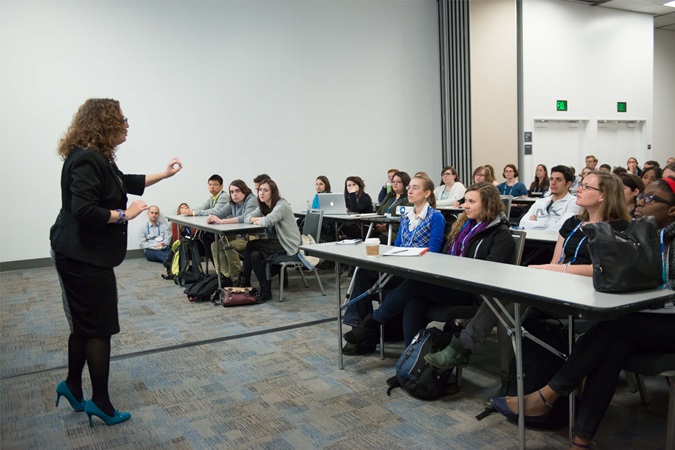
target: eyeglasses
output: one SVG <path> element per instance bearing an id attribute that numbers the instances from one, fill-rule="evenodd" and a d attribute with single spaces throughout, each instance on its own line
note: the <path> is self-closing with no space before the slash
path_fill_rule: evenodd
<path id="1" fill-rule="evenodd" d="M 584 190 L 585 191 L 590 190 L 594 190 L 600 192 L 600 189 L 589 185 L 585 183 L 582 183 L 579 187 L 580 190 Z"/>
<path id="2" fill-rule="evenodd" d="M 486 174 L 484 173 L 477 173 L 476 172 L 475 177 L 486 177 Z"/>
<path id="3" fill-rule="evenodd" d="M 417 185 L 410 185 L 406 187 L 406 190 L 410 190 L 417 191 L 421 189 L 421 187 Z"/>
<path id="4" fill-rule="evenodd" d="M 645 204 L 650 204 L 655 201 L 667 204 L 667 205 L 674 206 L 673 202 L 666 200 L 660 197 L 653 194 L 647 194 L 641 193 L 636 196 L 636 200 L 639 201 L 644 201 Z"/>
<path id="5" fill-rule="evenodd" d="M 448 171 L 449 172 L 445 172 L 441 175 L 443 176 L 447 176 L 454 175 L 453 173 Z"/>

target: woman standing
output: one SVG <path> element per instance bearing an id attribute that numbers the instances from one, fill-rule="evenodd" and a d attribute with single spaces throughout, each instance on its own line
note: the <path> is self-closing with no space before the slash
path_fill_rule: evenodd
<path id="1" fill-rule="evenodd" d="M 57 385 L 57 407 L 61 395 L 67 399 L 74 410 L 86 412 L 93 427 L 91 415 L 99 417 L 108 425 L 114 425 L 130 418 L 130 413 L 116 411 L 109 398 L 108 387 L 111 336 L 120 331 L 118 316 L 116 279 L 113 268 L 122 262 L 126 254 L 127 238 L 127 223 L 148 208 L 145 202 L 137 200 L 127 207 L 127 193 L 141 195 L 146 187 L 172 176 L 182 169 L 182 163 L 176 158 L 172 159 L 164 172 L 148 175 L 125 175 L 115 166 L 116 147 L 126 141 L 128 122 L 122 112 L 118 101 L 109 99 L 89 99 L 80 107 L 59 146 L 58 153 L 65 161 L 61 174 L 62 207 L 55 223 L 50 230 L 52 257 L 59 276 L 63 292 L 64 308 L 71 332 L 68 342 L 68 374 L 66 380 Z M 91 400 L 84 401 L 82 386 L 82 372 L 86 361 L 88 365 L 93 391 Z"/>
<path id="2" fill-rule="evenodd" d="M 442 171 L 441 176 L 441 182 L 438 188 L 434 192 L 437 202 L 437 206 L 452 206 L 457 201 L 463 198 L 467 188 L 460 182 L 459 175 L 453 166 L 445 166 Z"/>
<path id="3" fill-rule="evenodd" d="M 503 177 L 507 180 L 497 186 L 497 187 L 501 195 L 509 195 L 514 197 L 525 196 L 527 195 L 527 189 L 523 183 L 516 180 L 520 173 L 514 164 L 507 164 L 504 168 L 503 173 Z"/>
<path id="4" fill-rule="evenodd" d="M 547 167 L 543 164 L 539 164 L 536 168 L 534 181 L 530 184 L 529 192 L 530 194 L 535 193 L 543 194 L 549 190 L 550 183 L 547 171 L 548 171 Z"/>
<path id="5" fill-rule="evenodd" d="M 273 260 L 276 256 L 287 255 L 292 256 L 298 253 L 301 240 L 300 233 L 290 204 L 280 196 L 277 184 L 273 181 L 268 179 L 261 182 L 258 191 L 258 208 L 246 217 L 245 221 L 268 228 L 266 229 L 267 238 L 258 239 L 248 242 L 239 286 L 251 286 L 250 281 L 251 272 L 254 271 L 260 284 L 260 290 L 257 300 L 260 304 L 272 299 L 271 286 L 271 281 L 267 279 L 265 267 L 266 263 Z"/>

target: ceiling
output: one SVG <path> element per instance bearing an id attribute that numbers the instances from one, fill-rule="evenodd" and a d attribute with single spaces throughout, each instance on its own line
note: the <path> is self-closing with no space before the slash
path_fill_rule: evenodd
<path id="1" fill-rule="evenodd" d="M 654 28 L 664 30 L 675 31 L 675 8 L 663 6 L 668 0 L 568 0 L 578 3 L 584 3 L 594 6 L 610 8 L 649 14 L 654 17 Z"/>

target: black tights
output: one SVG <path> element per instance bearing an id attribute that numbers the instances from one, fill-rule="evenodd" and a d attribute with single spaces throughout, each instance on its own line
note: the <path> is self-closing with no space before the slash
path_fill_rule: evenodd
<path id="1" fill-rule="evenodd" d="M 249 241 L 246 247 L 246 252 L 241 274 L 250 282 L 251 272 L 254 272 L 262 288 L 264 284 L 268 284 L 266 270 L 266 262 L 262 253 L 259 248 L 259 240 L 252 241 Z"/>
<path id="2" fill-rule="evenodd" d="M 108 386 L 111 346 L 111 337 L 89 337 L 76 334 L 71 334 L 68 341 L 68 375 L 65 381 L 76 400 L 83 399 L 82 382 L 82 374 L 85 362 L 88 366 L 92 387 L 92 401 L 105 413 L 111 416 L 115 410 L 109 399 Z"/>

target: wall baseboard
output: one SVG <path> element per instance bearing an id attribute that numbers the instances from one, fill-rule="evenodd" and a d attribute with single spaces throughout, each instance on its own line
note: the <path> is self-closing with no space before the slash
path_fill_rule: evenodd
<path id="1" fill-rule="evenodd" d="M 52 266 L 51 258 L 38 258 L 36 259 L 23 260 L 4 262 L 0 262 L 0 272 L 31 269 L 48 267 Z M 140 249 L 133 249 L 127 251 L 125 259 L 139 258 L 143 258 L 145 253 Z"/>

